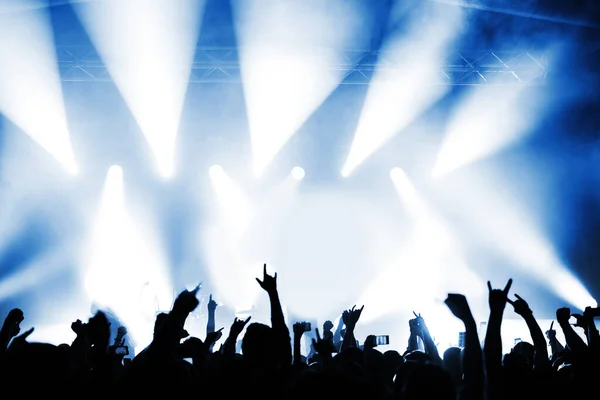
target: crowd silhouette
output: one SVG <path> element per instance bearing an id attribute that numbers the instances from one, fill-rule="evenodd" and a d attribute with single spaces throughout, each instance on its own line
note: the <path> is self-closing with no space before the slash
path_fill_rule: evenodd
<path id="1" fill-rule="evenodd" d="M 315 399 L 447 400 L 548 399 L 587 398 L 595 392 L 594 377 L 598 376 L 600 336 L 594 321 L 599 309 L 589 307 L 581 314 L 572 314 L 568 307 L 556 310 L 556 322 L 564 334 L 566 344 L 559 343 L 552 325 L 544 334 L 527 302 L 517 294 L 510 294 L 512 279 L 500 290 L 489 284 L 489 317 L 483 345 L 478 336 L 478 329 L 466 297 L 460 294 L 448 294 L 445 303 L 454 316 L 464 323 L 464 347 L 451 347 L 440 355 L 423 317 L 417 313 L 409 322 L 410 336 L 405 353 L 378 350 L 375 336 L 369 335 L 361 346 L 354 333 L 364 307 L 353 307 L 343 312 L 337 328 L 330 320 L 316 330 L 309 355 L 301 355 L 301 340 L 310 325 L 300 320 L 293 324 L 291 333 L 286 324 L 277 286 L 277 274 L 269 275 L 265 265 L 262 279 L 256 279 L 270 300 L 271 325 L 235 318 L 222 344 L 215 346 L 223 336 L 223 328 L 216 330 L 215 317 L 216 303 L 211 297 L 208 303 L 207 333 L 204 339 L 192 336 L 184 329 L 186 318 L 199 306 L 198 287 L 180 292 L 169 312 L 157 314 L 153 340 L 143 351 L 131 358 L 125 340 L 127 329 L 121 326 L 111 344 L 111 326 L 105 312 L 98 310 L 86 323 L 78 320 L 70 325 L 77 338 L 70 344 L 55 345 L 27 341 L 34 328 L 22 333 L 20 326 L 25 317 L 20 309 L 10 310 L 0 332 L 0 362 L 4 387 L 14 387 L 20 395 L 35 394 L 73 396 L 163 396 L 188 395 L 200 398 Z M 502 352 L 501 325 L 507 302 L 527 324 L 533 343 L 519 342 L 506 355 Z M 586 341 L 579 335 L 569 321 L 574 316 L 575 326 L 584 329 Z"/>

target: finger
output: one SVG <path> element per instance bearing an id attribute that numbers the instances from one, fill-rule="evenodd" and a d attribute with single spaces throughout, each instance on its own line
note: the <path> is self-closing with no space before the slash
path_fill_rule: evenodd
<path id="1" fill-rule="evenodd" d="M 364 304 L 360 309 L 359 312 L 360 310 L 361 314 L 364 308 Z"/>
<path id="2" fill-rule="evenodd" d="M 315 328 L 315 332 L 316 336 L 319 341 L 321 340 L 321 335 L 320 337 L 319 329 L 317 328 Z"/>
<path id="3" fill-rule="evenodd" d="M 261 287 L 263 286 L 263 282 L 257 278 L 255 278 L 258 283 Z"/>
<path id="4" fill-rule="evenodd" d="M 511 286 L 512 286 L 513 281 L 512 278 L 510 278 L 507 283 L 503 291 L 506 294 L 508 294 L 509 291 Z"/>
<path id="5" fill-rule="evenodd" d="M 515 302 L 508 298 L 506 298 L 506 301 L 510 304 L 514 306 Z"/>
<path id="6" fill-rule="evenodd" d="M 413 311 L 414 316 L 417 318 L 420 316 L 418 315 L 417 314 L 417 313 Z"/>
<path id="7" fill-rule="evenodd" d="M 274 274 L 274 278 L 276 281 L 277 277 L 277 272 L 275 272 Z"/>
<path id="8" fill-rule="evenodd" d="M 550 326 L 550 330 L 554 329 L 553 328 L 554 321 L 552 321 Z"/>
<path id="9" fill-rule="evenodd" d="M 224 327 L 221 328 L 215 332 L 220 333 L 223 331 Z"/>
<path id="10" fill-rule="evenodd" d="M 247 324 L 251 318 L 251 316 L 249 316 L 244 322 L 244 324 Z"/>
<path id="11" fill-rule="evenodd" d="M 263 276 L 266 276 L 267 274 L 267 269 L 266 269 L 267 267 L 266 262 L 263 267 Z"/>
<path id="12" fill-rule="evenodd" d="M 492 290 L 492 287 L 490 281 L 487 281 L 487 284 L 489 292 L 493 291 Z"/>
<path id="13" fill-rule="evenodd" d="M 209 301 L 212 301 L 212 294 L 210 294 L 209 297 Z"/>
<path id="14" fill-rule="evenodd" d="M 17 339 L 25 340 L 26 338 L 32 334 L 35 328 L 33 327 L 26 331 L 16 338 Z"/>
<path id="15" fill-rule="evenodd" d="M 523 301 L 523 299 L 517 294 L 513 295 L 519 300 Z"/>

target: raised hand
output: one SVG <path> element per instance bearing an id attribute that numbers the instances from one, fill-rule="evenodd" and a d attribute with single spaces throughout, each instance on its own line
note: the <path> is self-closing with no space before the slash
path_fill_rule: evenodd
<path id="1" fill-rule="evenodd" d="M 124 326 L 120 326 L 117 330 L 117 335 L 122 338 L 123 337 L 128 334 L 126 327 Z"/>
<path id="2" fill-rule="evenodd" d="M 205 342 L 204 342 L 209 348 L 213 346 L 222 336 L 222 332 L 224 328 L 220 328 L 219 330 L 212 332 L 208 333 Z"/>
<path id="3" fill-rule="evenodd" d="M 186 290 L 182 291 L 175 301 L 174 308 L 178 308 L 185 312 L 189 313 L 193 311 L 199 305 L 199 301 L 197 297 L 197 294 L 200 289 L 200 284 L 190 291 Z"/>
<path id="4" fill-rule="evenodd" d="M 315 328 L 316 340 L 313 337 L 312 343 L 314 350 L 324 358 L 330 358 L 332 353 L 336 351 L 332 341 L 322 339 L 318 328 Z"/>
<path id="5" fill-rule="evenodd" d="M 236 317 L 234 320 L 230 329 L 230 336 L 234 336 L 237 337 L 243 330 L 252 317 L 250 315 L 247 319 L 243 320 Z"/>
<path id="6" fill-rule="evenodd" d="M 368 335 L 365 340 L 364 344 L 364 348 L 365 350 L 370 349 L 374 349 L 376 346 L 377 348 L 377 343 L 376 336 L 374 335 Z"/>
<path id="7" fill-rule="evenodd" d="M 572 314 L 571 316 L 575 318 L 575 323 L 573 324 L 575 327 L 579 327 L 583 329 L 587 329 L 587 322 L 584 315 L 580 314 Z"/>
<path id="8" fill-rule="evenodd" d="M 445 303 L 453 314 L 457 318 L 464 322 L 468 322 L 473 320 L 473 316 L 466 298 L 464 295 L 451 293 L 446 297 Z"/>
<path id="9" fill-rule="evenodd" d="M 349 326 L 354 327 L 360 318 L 361 315 L 364 308 L 364 304 L 360 309 L 356 309 L 356 305 L 354 305 L 350 310 L 344 311 L 344 323 L 347 327 Z"/>
<path id="10" fill-rule="evenodd" d="M 293 324 L 293 332 L 295 336 L 299 336 L 298 337 L 303 335 L 305 331 L 306 322 L 297 322 Z"/>
<path id="11" fill-rule="evenodd" d="M 553 330 L 553 327 L 554 321 L 552 321 L 550 326 L 549 330 L 546 331 L 545 334 L 548 340 L 551 340 L 555 338 L 556 336 L 556 330 Z"/>
<path id="12" fill-rule="evenodd" d="M 209 299 L 208 306 L 207 304 L 208 312 L 210 313 L 214 313 L 218 305 L 217 302 L 214 301 L 212 297 L 212 294 L 210 294 Z"/>
<path id="13" fill-rule="evenodd" d="M 22 310 L 18 308 L 15 308 L 10 311 L 5 319 L 2 327 L 2 331 L 5 331 L 9 340 L 19 334 L 20 330 L 20 324 L 24 319 L 24 315 Z"/>
<path id="14" fill-rule="evenodd" d="M 489 280 L 487 283 L 489 294 L 489 301 L 490 311 L 496 313 L 501 313 L 504 311 L 507 301 L 507 296 L 513 281 L 509 279 L 504 289 L 493 289 Z"/>
<path id="15" fill-rule="evenodd" d="M 513 306 L 515 313 L 516 313 L 521 316 L 524 317 L 532 315 L 532 311 L 528 305 L 528 303 L 517 294 L 514 296 L 518 299 L 514 301 L 513 301 L 507 298 L 507 302 Z"/>
<path id="16" fill-rule="evenodd" d="M 260 279 L 256 278 L 256 280 L 259 284 L 263 290 L 265 290 L 268 294 L 272 294 L 276 292 L 277 290 L 277 273 L 276 273 L 272 276 L 268 275 L 267 272 L 266 264 L 264 264 L 263 273 L 263 280 L 261 281 Z"/>
<path id="17" fill-rule="evenodd" d="M 33 332 L 34 331 L 34 327 L 31 328 L 20 335 L 15 337 L 12 341 L 10 345 L 10 347 L 14 347 L 21 346 L 28 344 L 27 339 Z"/>
<path id="18" fill-rule="evenodd" d="M 561 308 L 556 311 L 556 319 L 558 323 L 562 325 L 570 323 L 569 322 L 569 320 L 571 316 L 571 312 L 569 308 L 565 307 Z"/>
<path id="19" fill-rule="evenodd" d="M 71 326 L 71 330 L 78 335 L 82 335 L 84 333 L 85 327 L 86 325 L 80 320 L 78 319 L 72 323 Z"/>

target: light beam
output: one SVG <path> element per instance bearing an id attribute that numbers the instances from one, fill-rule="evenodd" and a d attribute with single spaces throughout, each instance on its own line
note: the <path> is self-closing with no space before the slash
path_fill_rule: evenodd
<path id="1" fill-rule="evenodd" d="M 205 0 L 105 0 L 75 4 L 74 7 L 137 122 L 155 158 L 160 175 L 167 178 L 175 172 L 176 139 L 199 32 Z"/>
<path id="2" fill-rule="evenodd" d="M 0 65 L 0 111 L 10 120 L 56 159 L 70 174 L 76 174 L 78 170 L 72 148 L 54 47 L 53 35 L 47 11 L 42 9 L 19 9 L 26 3 L 39 3 L 31 0 L 0 0 Z"/>

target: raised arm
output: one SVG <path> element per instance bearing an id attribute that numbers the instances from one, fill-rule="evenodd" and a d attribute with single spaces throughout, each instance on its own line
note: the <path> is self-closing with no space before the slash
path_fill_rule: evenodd
<path id="1" fill-rule="evenodd" d="M 6 317 L 0 331 L 0 353 L 3 357 L 10 342 L 13 338 L 19 334 L 20 330 L 20 324 L 24 319 L 24 315 L 21 309 L 15 308 L 10 311 Z"/>
<path id="2" fill-rule="evenodd" d="M 217 301 L 216 303 L 213 299 L 212 294 L 210 294 L 209 299 L 207 306 L 208 315 L 206 333 L 207 335 L 211 333 L 215 332 L 215 316 L 217 305 Z M 210 351 L 212 351 L 212 346 L 213 348 L 214 344 L 210 347 Z"/>
<path id="3" fill-rule="evenodd" d="M 549 330 L 545 332 L 547 338 L 549 343 L 552 355 L 551 356 L 551 361 L 554 362 L 559 353 L 564 349 L 563 345 L 560 343 L 556 337 L 556 330 L 553 329 L 554 321 L 552 321 Z"/>
<path id="4" fill-rule="evenodd" d="M 247 319 L 243 320 L 235 318 L 230 329 L 227 339 L 225 341 L 223 348 L 223 353 L 225 356 L 232 357 L 235 355 L 236 349 L 236 344 L 239 336 L 251 318 L 250 315 Z"/>
<path id="5" fill-rule="evenodd" d="M 433 362 L 440 366 L 443 366 L 443 362 L 440 356 L 436 345 L 426 325 L 424 320 L 420 314 L 415 314 L 417 321 L 418 328 L 417 330 L 419 338 L 423 341 L 424 346 L 426 354 L 430 356 Z"/>
<path id="6" fill-rule="evenodd" d="M 293 326 L 294 343 L 293 354 L 293 360 L 294 364 L 298 365 L 302 363 L 301 348 L 301 340 L 303 335 L 305 331 L 306 322 L 296 322 Z"/>
<path id="7" fill-rule="evenodd" d="M 491 283 L 488 280 L 489 301 L 490 312 L 484 346 L 483 354 L 485 378 L 484 392 L 486 400 L 504 399 L 503 389 L 502 368 L 502 350 L 501 327 L 504 310 L 507 302 L 507 296 L 512 284 L 512 279 L 509 280 L 504 289 L 492 289 Z"/>
<path id="8" fill-rule="evenodd" d="M 514 294 L 517 300 L 513 301 L 507 298 L 507 300 L 513 307 L 515 312 L 523 318 L 527 325 L 533 342 L 534 350 L 534 369 L 538 370 L 543 369 L 549 369 L 551 366 L 547 349 L 547 343 L 544 337 L 544 335 L 539 325 L 535 319 L 532 311 L 526 301 L 521 298 L 518 294 Z"/>
<path id="9" fill-rule="evenodd" d="M 267 274 L 266 264 L 264 264 L 263 273 L 263 280 L 256 278 L 256 280 L 259 284 L 267 293 L 270 301 L 271 315 L 271 320 L 272 328 L 275 332 L 276 342 L 274 345 L 276 346 L 280 361 L 283 366 L 291 366 L 292 358 L 291 340 L 288 328 L 286 326 L 283 312 L 277 288 L 277 272 L 272 276 Z"/>
<path id="10" fill-rule="evenodd" d="M 346 332 L 344 336 L 340 352 L 348 348 L 352 347 L 356 347 L 356 341 L 354 333 L 355 327 L 359 319 L 364 308 L 364 304 L 360 309 L 356 309 L 353 305 L 352 309 L 345 311 L 343 315 L 344 324 L 346 325 Z"/>
<path id="11" fill-rule="evenodd" d="M 477 325 L 465 296 L 460 294 L 449 294 L 445 302 L 453 314 L 463 322 L 465 327 L 465 342 L 463 363 L 463 385 L 460 389 L 458 400 L 478 400 L 483 398 L 484 379 L 483 366 L 482 351 L 478 335 Z"/>
<path id="12" fill-rule="evenodd" d="M 200 289 L 200 284 L 191 291 L 185 290 L 179 294 L 174 303 L 172 310 L 170 311 L 164 324 L 156 333 L 152 342 L 148 348 L 148 355 L 152 357 L 177 354 L 179 344 L 181 339 L 180 334 L 184 328 L 185 322 L 190 313 L 199 305 L 197 294 Z"/>
<path id="13" fill-rule="evenodd" d="M 409 320 L 409 325 L 410 333 L 408 341 L 408 344 L 406 352 L 407 353 L 414 351 L 423 350 L 421 344 L 421 340 L 419 334 L 420 327 L 419 326 L 419 322 L 418 318 L 414 318 Z"/>
<path id="14" fill-rule="evenodd" d="M 556 311 L 556 318 L 559 325 L 563 331 L 565 337 L 566 345 L 570 350 L 575 358 L 581 359 L 587 352 L 587 346 L 581 337 L 576 333 L 572 327 L 569 322 L 571 315 L 570 309 L 565 307 L 566 308 L 561 308 Z"/>
<path id="15" fill-rule="evenodd" d="M 342 335 L 341 333 L 344 327 L 343 319 L 343 315 L 341 315 L 338 321 L 338 323 L 336 329 L 333 334 L 333 342 L 336 349 L 340 349 L 342 341 Z"/>

